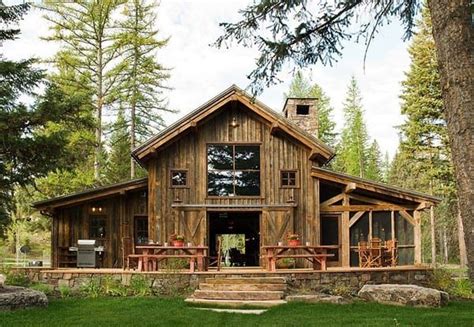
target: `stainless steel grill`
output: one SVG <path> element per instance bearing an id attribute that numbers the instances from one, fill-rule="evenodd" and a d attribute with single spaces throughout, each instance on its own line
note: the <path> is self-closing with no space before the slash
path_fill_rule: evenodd
<path id="1" fill-rule="evenodd" d="M 77 247 L 77 267 L 84 268 L 90 267 L 95 268 L 96 266 L 96 240 L 78 240 Z"/>

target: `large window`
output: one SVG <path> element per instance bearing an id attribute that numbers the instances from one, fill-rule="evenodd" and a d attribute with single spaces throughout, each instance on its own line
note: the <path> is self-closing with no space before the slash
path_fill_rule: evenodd
<path id="1" fill-rule="evenodd" d="M 92 216 L 91 218 L 90 216 L 89 227 L 89 238 L 94 239 L 105 239 L 106 237 L 106 216 Z"/>
<path id="2" fill-rule="evenodd" d="M 134 223 L 134 234 L 135 244 L 147 244 L 148 242 L 148 217 L 146 216 L 135 216 Z"/>
<path id="3" fill-rule="evenodd" d="M 260 147 L 257 145 L 208 145 L 208 162 L 208 195 L 213 196 L 256 196 L 260 195 Z"/>

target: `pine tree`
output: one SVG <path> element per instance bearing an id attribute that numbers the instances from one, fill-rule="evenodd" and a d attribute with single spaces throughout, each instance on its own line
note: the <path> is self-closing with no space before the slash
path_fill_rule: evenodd
<path id="1" fill-rule="evenodd" d="M 118 73 L 121 69 L 116 63 L 119 53 L 116 43 L 115 21 L 112 17 L 114 13 L 117 13 L 123 1 L 117 0 L 88 1 L 82 0 L 71 2 L 49 2 L 45 8 L 50 13 L 44 16 L 46 20 L 50 22 L 52 34 L 44 39 L 50 41 L 59 42 L 62 48 L 55 56 L 53 62 L 58 69 L 67 70 L 67 74 L 57 74 L 56 82 L 66 87 L 78 89 L 84 88 L 90 91 L 92 95 L 92 105 L 96 116 L 95 139 L 94 174 L 96 180 L 100 180 L 100 173 L 101 159 L 103 152 L 102 146 L 103 131 L 102 120 L 104 109 L 115 101 L 115 89 L 117 85 Z"/>
<path id="2" fill-rule="evenodd" d="M 130 166 L 129 162 L 130 154 L 130 134 L 127 127 L 123 109 L 119 109 L 118 115 L 116 120 L 112 127 L 113 131 L 109 140 L 110 151 L 106 173 L 106 180 L 111 183 L 114 183 L 126 180 L 130 178 Z"/>
<path id="3" fill-rule="evenodd" d="M 130 131 L 130 149 L 133 150 L 139 142 L 153 135 L 165 126 L 162 116 L 162 112 L 175 112 L 167 108 L 167 103 L 162 92 L 168 88 L 165 83 L 169 77 L 168 70 L 157 62 L 157 51 L 168 44 L 168 39 L 157 39 L 158 30 L 153 27 L 157 18 L 155 11 L 158 6 L 155 1 L 149 2 L 142 0 L 131 0 L 125 5 L 123 14 L 126 18 L 118 25 L 121 31 L 117 41 L 121 51 L 123 60 L 119 74 L 119 95 L 121 108 L 127 108 L 127 119 L 125 123 Z M 134 159 L 130 158 L 130 168 L 131 178 L 135 178 L 135 164 Z"/>
<path id="4" fill-rule="evenodd" d="M 318 138 L 326 144 L 330 146 L 334 146 L 336 137 L 335 128 L 335 123 L 332 117 L 333 109 L 330 104 L 330 99 L 318 84 L 314 83 L 309 79 L 305 78 L 301 71 L 298 71 L 295 76 L 290 85 L 289 92 L 284 96 L 287 97 L 314 98 L 318 99 L 317 107 L 318 111 L 318 119 L 319 125 L 318 134 Z"/>
<path id="5" fill-rule="evenodd" d="M 357 82 L 354 76 L 351 79 L 344 104 L 344 126 L 341 134 L 341 138 L 336 150 L 337 155 L 334 164 L 336 170 L 361 177 L 364 177 L 366 173 L 368 135 L 363 116 L 362 100 Z"/>
<path id="6" fill-rule="evenodd" d="M 425 8 L 418 24 L 418 32 L 409 48 L 409 53 L 412 61 L 410 68 L 402 85 L 402 114 L 406 115 L 406 120 L 401 126 L 401 134 L 402 138 L 398 152 L 392 164 L 390 180 L 394 184 L 410 188 L 442 197 L 444 201 L 436 207 L 437 229 L 443 231 L 441 235 L 443 239 L 447 233 L 450 240 L 457 240 L 456 226 L 456 206 L 455 183 L 451 155 L 449 150 L 444 108 L 441 95 L 441 89 L 434 40 L 431 31 L 431 23 L 429 14 Z M 451 244 L 450 248 L 456 248 L 455 244 Z M 426 229 L 423 233 L 429 233 Z"/>
<path id="7" fill-rule="evenodd" d="M 379 181 L 383 181 L 383 167 L 381 158 L 381 154 L 379 146 L 375 139 L 370 146 L 367 151 L 367 155 L 365 171 L 365 177 L 372 180 Z"/>

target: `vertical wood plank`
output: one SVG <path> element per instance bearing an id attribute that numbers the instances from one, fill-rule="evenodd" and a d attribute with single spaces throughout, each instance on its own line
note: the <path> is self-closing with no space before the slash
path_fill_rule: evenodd
<path id="1" fill-rule="evenodd" d="M 421 214 L 419 210 L 415 210 L 414 213 L 414 218 L 415 222 L 414 231 L 415 252 L 415 257 L 414 259 L 415 265 L 423 263 L 422 262 L 422 254 L 421 233 Z"/>
<path id="2" fill-rule="evenodd" d="M 342 267 L 350 267 L 350 226 L 349 228 L 350 212 L 345 210 L 342 214 L 341 229 L 341 235 L 342 233 L 341 242 L 341 249 Z M 343 206 L 349 205 L 349 196 L 346 194 L 344 194 L 343 199 Z"/>

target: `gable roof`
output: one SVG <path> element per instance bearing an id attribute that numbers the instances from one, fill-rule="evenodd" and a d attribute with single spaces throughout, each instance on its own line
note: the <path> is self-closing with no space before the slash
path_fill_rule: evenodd
<path id="1" fill-rule="evenodd" d="M 79 192 L 36 202 L 31 205 L 38 210 L 49 210 L 54 208 L 72 205 L 91 200 L 97 200 L 104 197 L 113 196 L 127 191 L 136 190 L 143 188 L 145 189 L 148 185 L 148 177 L 136 179 L 128 181 L 85 190 Z"/>
<path id="2" fill-rule="evenodd" d="M 387 184 L 366 179 L 330 170 L 325 168 L 313 167 L 311 173 L 312 177 L 347 185 L 351 183 L 354 183 L 356 187 L 367 191 L 382 194 L 391 197 L 420 203 L 425 202 L 435 204 L 441 202 L 441 198 L 434 196 L 411 190 L 408 190 L 400 187 L 392 186 Z"/>
<path id="3" fill-rule="evenodd" d="M 239 101 L 252 111 L 267 121 L 271 124 L 272 131 L 285 133 L 291 136 L 312 150 L 311 159 L 317 159 L 323 163 L 327 162 L 335 155 L 334 150 L 290 121 L 261 102 L 255 99 L 247 93 L 235 85 L 233 85 L 191 112 L 132 151 L 132 155 L 141 165 L 162 146 L 172 141 L 187 131 L 198 126 L 206 118 L 221 108 L 226 104 L 232 101 Z"/>

